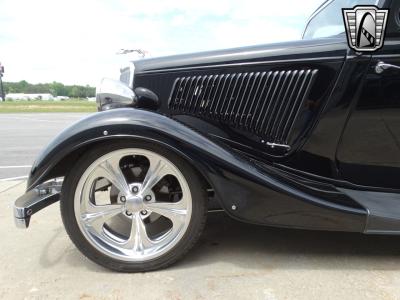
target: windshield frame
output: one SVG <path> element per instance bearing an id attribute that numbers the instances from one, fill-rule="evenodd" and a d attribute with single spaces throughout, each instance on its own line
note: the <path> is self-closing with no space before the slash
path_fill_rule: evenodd
<path id="1" fill-rule="evenodd" d="M 323 10 L 333 2 L 337 0 L 327 0 L 321 4 L 311 15 L 307 21 L 302 34 L 301 38 L 304 40 L 305 35 L 311 21 Z M 382 6 L 385 2 L 387 0 L 379 0 L 377 5 L 380 6 Z"/>

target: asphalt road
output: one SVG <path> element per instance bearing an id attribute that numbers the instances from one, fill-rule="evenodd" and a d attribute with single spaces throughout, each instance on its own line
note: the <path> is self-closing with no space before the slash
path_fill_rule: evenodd
<path id="1" fill-rule="evenodd" d="M 28 174 L 30 167 L 41 150 L 62 130 L 77 120 L 88 114 L 70 113 L 33 113 L 31 114 L 0 114 L 0 180 L 20 179 Z"/>

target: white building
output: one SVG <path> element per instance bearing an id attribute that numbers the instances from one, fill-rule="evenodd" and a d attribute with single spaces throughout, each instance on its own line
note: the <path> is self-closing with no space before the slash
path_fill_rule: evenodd
<path id="1" fill-rule="evenodd" d="M 70 99 L 68 96 L 57 96 L 56 95 L 55 100 L 62 101 Z"/>
<path id="2" fill-rule="evenodd" d="M 46 101 L 50 100 L 54 100 L 54 98 L 51 94 L 47 93 L 41 94 L 34 94 L 16 93 L 10 93 L 6 95 L 6 100 L 42 100 Z"/>

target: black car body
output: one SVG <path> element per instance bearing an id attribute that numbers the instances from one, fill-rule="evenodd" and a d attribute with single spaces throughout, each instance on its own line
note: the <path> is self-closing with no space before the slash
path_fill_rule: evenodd
<path id="1" fill-rule="evenodd" d="M 48 183 L 52 179 L 65 176 L 76 160 L 90 149 L 104 143 L 132 139 L 158 144 L 177 154 L 194 167 L 206 183 L 209 196 L 229 215 L 241 221 L 264 225 L 309 229 L 345 231 L 380 234 L 400 234 L 400 71 L 394 66 L 400 66 L 400 42 L 399 1 L 379 1 L 378 6 L 390 9 L 384 47 L 373 53 L 359 53 L 349 48 L 345 34 L 290 42 L 135 61 L 121 73 L 121 83 L 106 82 L 98 91 L 98 109 L 107 111 L 94 114 L 65 130 L 45 149 L 36 161 L 30 173 L 27 192 L 16 204 L 16 221 L 25 228 L 32 214 L 59 199 L 59 183 Z M 392 66 L 378 73 L 377 65 L 383 62 Z M 46 182 L 45 191 L 38 202 L 38 188 Z M 325 8 L 332 1 L 328 1 L 314 15 Z"/>

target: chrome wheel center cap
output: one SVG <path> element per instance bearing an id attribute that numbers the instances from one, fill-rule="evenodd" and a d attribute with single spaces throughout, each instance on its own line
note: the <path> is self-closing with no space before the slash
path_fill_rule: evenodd
<path id="1" fill-rule="evenodd" d="M 135 196 L 128 197 L 126 200 L 126 205 L 125 203 L 126 209 L 127 211 L 131 213 L 139 212 L 144 209 L 143 202 L 143 198 L 140 196 L 135 195 Z"/>

